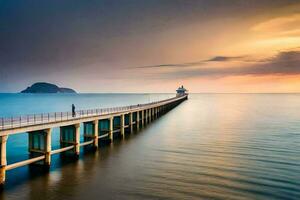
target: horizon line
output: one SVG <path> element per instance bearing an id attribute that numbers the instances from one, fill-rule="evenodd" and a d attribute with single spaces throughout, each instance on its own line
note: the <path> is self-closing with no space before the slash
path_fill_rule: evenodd
<path id="1" fill-rule="evenodd" d="M 0 92 L 0 94 L 23 94 L 27 95 L 27 94 L 31 95 L 40 94 L 69 94 L 73 95 L 80 94 L 176 94 L 176 92 L 86 92 L 68 93 L 30 93 L 12 92 Z M 300 92 L 190 92 L 187 94 L 300 94 Z"/>

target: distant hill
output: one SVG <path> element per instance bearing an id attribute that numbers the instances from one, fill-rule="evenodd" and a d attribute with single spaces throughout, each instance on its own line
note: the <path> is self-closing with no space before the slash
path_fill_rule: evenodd
<path id="1" fill-rule="evenodd" d="M 76 93 L 76 91 L 72 89 L 68 88 L 61 88 L 54 84 L 47 83 L 43 82 L 37 82 L 39 83 L 35 83 L 31 86 L 26 88 L 25 90 L 21 91 L 21 93 Z"/>

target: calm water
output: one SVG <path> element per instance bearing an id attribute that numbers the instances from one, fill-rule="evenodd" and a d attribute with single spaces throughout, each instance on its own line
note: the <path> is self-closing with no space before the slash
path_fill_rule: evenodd
<path id="1" fill-rule="evenodd" d="M 53 161 L 49 172 L 41 170 L 35 167 L 24 167 L 7 172 L 7 183 L 1 194 L 1 199 L 159 199 L 300 199 L 300 95 L 292 94 L 192 94 L 189 99 L 139 132 L 128 136 L 125 140 L 115 140 L 113 144 L 101 146 L 100 151 L 83 150 L 78 161 L 73 158 L 63 159 L 58 155 L 53 156 Z M 106 94 L 96 95 L 9 95 L 1 94 L 0 99 L 0 116 L 5 116 L 53 111 L 66 111 L 70 109 L 70 104 L 75 103 L 79 109 L 135 104 L 162 99 L 174 96 L 170 94 L 158 95 L 153 94 L 149 95 Z M 27 157 L 27 134 L 9 136 L 8 143 L 8 163 L 20 160 Z M 54 148 L 58 148 L 58 138 L 59 134 L 56 129 L 53 134 Z"/>

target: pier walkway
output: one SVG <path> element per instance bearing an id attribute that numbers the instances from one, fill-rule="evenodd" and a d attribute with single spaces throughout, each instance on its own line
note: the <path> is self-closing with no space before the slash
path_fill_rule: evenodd
<path id="1" fill-rule="evenodd" d="M 73 151 L 78 157 L 81 147 L 92 144 L 94 148 L 98 148 L 99 139 L 108 139 L 111 143 L 116 135 L 125 136 L 125 132 L 131 133 L 134 129 L 138 130 L 142 127 L 170 110 L 188 98 L 188 94 L 184 94 L 168 99 L 150 103 L 119 107 L 77 111 L 74 117 L 71 112 L 59 112 L 43 114 L 38 114 L 7 118 L 0 118 L 0 184 L 5 183 L 5 175 L 7 170 L 11 170 L 22 166 L 34 163 L 41 164 L 45 166 L 50 166 L 51 160 L 51 155 L 67 151 Z M 7 165 L 6 152 L 6 146 L 9 136 L 22 133 L 28 133 L 28 143 L 29 159 Z M 51 146 L 51 137 L 52 129 L 60 127 L 60 148 L 53 150 Z M 80 143 L 80 127 L 83 127 L 84 142 Z"/>

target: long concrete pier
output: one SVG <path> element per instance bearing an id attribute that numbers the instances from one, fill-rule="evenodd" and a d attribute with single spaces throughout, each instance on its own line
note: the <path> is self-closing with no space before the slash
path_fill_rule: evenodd
<path id="1" fill-rule="evenodd" d="M 142 104 L 120 107 L 89 110 L 83 110 L 77 111 L 75 116 L 68 112 L 50 113 L 8 118 L 0 118 L 0 184 L 5 184 L 6 171 L 30 164 L 35 163 L 41 163 L 45 166 L 50 166 L 51 162 L 51 156 L 62 152 L 73 151 L 75 155 L 79 155 L 81 146 L 92 145 L 96 148 L 98 148 L 99 139 L 106 139 L 112 142 L 117 134 L 125 137 L 125 130 L 131 134 L 135 128 L 137 131 L 142 127 L 170 110 L 188 98 L 188 94 L 184 94 L 168 99 L 146 104 Z M 28 133 L 28 143 L 29 159 L 7 165 L 6 151 L 8 138 L 15 134 Z M 51 144 L 51 139 L 52 129 L 60 127 L 60 148 L 53 150 Z M 83 125 L 84 142 L 80 143 L 80 126 Z"/>

